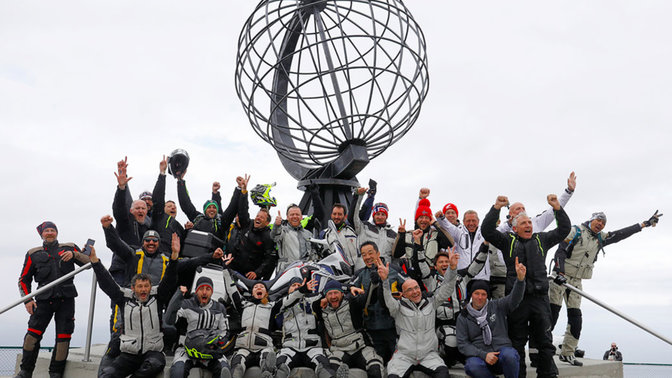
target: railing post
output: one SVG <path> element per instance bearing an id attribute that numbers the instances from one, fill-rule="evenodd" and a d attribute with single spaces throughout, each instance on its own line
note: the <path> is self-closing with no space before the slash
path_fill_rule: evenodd
<path id="1" fill-rule="evenodd" d="M 95 311 L 95 303 L 97 287 L 97 279 L 95 274 L 93 273 L 92 278 L 89 313 L 87 327 L 87 331 L 85 349 L 84 357 L 83 361 L 88 362 L 90 361 L 91 342 L 92 336 L 92 330 Z"/>

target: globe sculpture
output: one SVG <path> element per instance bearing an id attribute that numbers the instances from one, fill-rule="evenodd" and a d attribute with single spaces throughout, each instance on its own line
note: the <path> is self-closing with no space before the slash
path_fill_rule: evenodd
<path id="1" fill-rule="evenodd" d="M 417 119 L 429 85 L 425 39 L 421 29 L 401 0 L 262 0 L 246 22 L 239 37 L 235 83 L 238 96 L 255 132 L 276 150 L 285 168 L 298 182 L 298 187 L 305 190 L 311 184 L 317 185 L 325 208 L 329 210 L 334 202 L 350 204 L 352 187 L 358 186 L 356 176 L 367 164 L 406 134 Z M 306 192 L 300 204 L 305 213 L 312 207 L 310 195 Z"/>

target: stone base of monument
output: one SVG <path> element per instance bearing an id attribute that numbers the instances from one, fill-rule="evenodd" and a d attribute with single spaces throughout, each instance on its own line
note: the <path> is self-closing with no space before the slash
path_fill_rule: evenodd
<path id="1" fill-rule="evenodd" d="M 555 362 L 559 369 L 559 376 L 566 377 L 623 378 L 623 364 L 619 362 L 585 359 L 580 359 L 585 365 L 581 367 L 576 367 L 559 361 L 556 355 Z M 105 350 L 106 345 L 101 344 L 92 346 L 90 356 L 90 361 L 84 362 L 84 348 L 75 348 L 71 349 L 66 367 L 65 377 L 72 378 L 87 378 L 96 376 L 101 358 Z M 50 352 L 41 352 L 33 376 L 38 377 L 48 377 L 48 368 L 51 356 Z M 292 369 L 291 377 L 299 378 L 315 378 L 314 370 L 305 368 Z M 211 373 L 198 369 L 192 369 L 189 378 L 211 378 Z M 461 364 L 450 369 L 451 377 L 467 377 Z M 254 378 L 261 376 L 259 368 L 253 367 L 246 371 L 245 378 Z M 366 371 L 353 368 L 350 372 L 350 377 L 357 378 L 367 378 Z M 156 377 L 169 377 L 169 368 L 173 357 L 167 357 L 167 365 L 163 373 Z M 531 378 L 536 377 L 535 368 L 527 366 L 527 376 Z M 414 372 L 410 377 L 423 378 L 428 376 L 420 372 Z M 21 356 L 19 353 L 16 364 L 16 372 L 18 372 Z"/>

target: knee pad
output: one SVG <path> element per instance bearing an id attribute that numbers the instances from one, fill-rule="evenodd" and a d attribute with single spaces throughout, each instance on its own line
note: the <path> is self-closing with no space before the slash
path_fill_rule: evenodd
<path id="1" fill-rule="evenodd" d="M 283 363 L 282 365 L 279 365 L 276 371 L 275 377 L 278 378 L 286 378 L 290 376 L 291 371 L 288 365 Z"/>
<path id="2" fill-rule="evenodd" d="M 27 351 L 33 351 L 37 345 L 38 346 L 41 339 L 41 336 L 35 336 L 35 334 L 29 331 L 26 335 L 24 339 L 23 349 Z"/>
<path id="3" fill-rule="evenodd" d="M 318 366 L 321 365 L 325 367 L 330 367 L 330 362 L 328 358 L 326 356 L 322 355 L 319 355 L 312 359 L 314 360 L 313 363 Z"/>
<path id="4" fill-rule="evenodd" d="M 435 371 L 434 377 L 444 377 L 446 378 L 450 376 L 448 367 L 444 366 L 439 366 Z"/>
<path id="5" fill-rule="evenodd" d="M 289 357 L 286 355 L 282 355 L 278 357 L 276 361 L 276 364 L 278 367 L 282 365 L 287 365 L 289 364 L 288 359 L 289 361 Z"/>
<path id="6" fill-rule="evenodd" d="M 165 365 L 165 360 L 162 360 L 156 356 L 152 355 L 146 358 L 142 363 L 136 374 L 142 373 L 143 375 L 150 376 L 157 374 L 164 369 Z"/>
<path id="7" fill-rule="evenodd" d="M 559 317 L 559 314 L 562 307 L 561 305 L 551 304 L 550 303 L 551 315 L 551 329 L 552 331 L 556 324 Z"/>
<path id="8" fill-rule="evenodd" d="M 67 341 L 60 341 L 56 343 L 54 350 L 52 354 L 52 360 L 59 361 L 63 361 L 67 359 L 68 354 L 69 350 L 69 345 L 70 341 L 68 338 Z"/>
<path id="9" fill-rule="evenodd" d="M 371 366 L 366 369 L 368 377 L 378 378 L 382 378 L 383 376 L 382 366 L 378 364 L 375 364 Z M 390 378 L 394 376 L 395 375 L 389 375 Z"/>
<path id="10" fill-rule="evenodd" d="M 245 360 L 245 359 L 242 355 L 238 354 L 235 354 L 231 361 L 231 366 L 234 367 L 234 366 L 244 364 Z"/>
<path id="11" fill-rule="evenodd" d="M 582 314 L 580 309 L 569 308 L 568 311 L 568 322 L 570 326 L 570 331 L 573 337 L 579 339 L 582 326 Z"/>

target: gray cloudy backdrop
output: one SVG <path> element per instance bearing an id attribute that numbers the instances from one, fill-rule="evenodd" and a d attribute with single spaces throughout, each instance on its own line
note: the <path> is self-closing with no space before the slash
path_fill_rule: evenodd
<path id="1" fill-rule="evenodd" d="M 567 209 L 573 223 L 580 223 L 598 209 L 608 213 L 608 231 L 645 220 L 657 209 L 666 214 L 659 225 L 607 249 L 607 256 L 600 256 L 594 278 L 583 285 L 585 290 L 672 338 L 670 269 L 672 265 L 672 219 L 670 129 L 672 94 L 672 4 L 666 1 L 517 2 L 471 2 L 414 0 L 406 3 L 426 35 L 430 72 L 430 92 L 414 129 L 357 176 L 364 184 L 371 176 L 379 182 L 379 199 L 391 205 L 391 220 L 411 218 L 419 187 L 431 187 L 432 209 L 439 210 L 447 201 L 456 203 L 461 212 L 472 207 L 483 215 L 499 193 L 524 202 L 532 214 L 544 210 L 546 194 L 563 190 L 569 171 L 577 171 L 578 188 Z M 208 197 L 211 181 L 220 180 L 227 194 L 238 174 L 251 173 L 253 184 L 279 182 L 273 192 L 282 207 L 301 198 L 294 181 L 283 169 L 271 147 L 254 135 L 235 94 L 233 83 L 237 37 L 244 22 L 255 6 L 255 1 L 96 1 L 4 1 L 0 2 L 0 145 L 2 152 L 0 198 L 3 250 L 0 254 L 0 276 L 6 293 L 0 301 L 2 306 L 18 297 L 16 283 L 26 250 L 40 243 L 34 227 L 47 218 L 59 226 L 59 240 L 83 244 L 88 236 L 98 240 L 99 254 L 108 265 L 111 253 L 105 246 L 98 219 L 112 210 L 115 162 L 127 154 L 133 194 L 153 187 L 161 156 L 180 146 L 192 155 L 187 184 L 197 206 Z M 669 362 L 670 346 L 586 301 L 581 345 L 590 357 L 599 358 L 612 341 L 618 342 L 627 362 Z M 0 340 L 1 345 L 21 345 L 28 316 L 22 306 L 1 315 Z M 91 275 L 88 271 L 76 279 L 80 294 L 73 345 L 83 345 Z M 101 344 L 107 341 L 108 302 L 100 291 L 93 341 Z M 174 179 L 168 181 L 167 198 L 176 198 Z M 42 343 L 49 346 L 53 339 L 53 325 Z M 560 335 L 565 324 L 559 324 L 554 334 Z"/>

